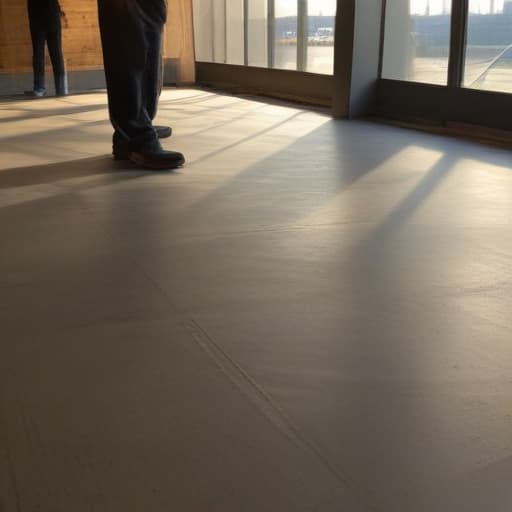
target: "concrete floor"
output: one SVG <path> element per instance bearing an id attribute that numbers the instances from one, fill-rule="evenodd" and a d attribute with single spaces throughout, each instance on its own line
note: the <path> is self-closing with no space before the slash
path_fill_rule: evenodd
<path id="1" fill-rule="evenodd" d="M 0 198 L 0 511 L 5 512 L 289 512 L 304 511 L 333 512 L 509 512 L 512 508 L 512 153 L 470 142 L 364 122 L 333 121 L 323 112 L 188 89 L 164 91 L 158 122 L 172 124 L 175 134 L 164 146 L 186 153 L 187 167 L 175 173 L 148 173 L 110 159 L 110 132 L 103 93 L 0 104 L 1 131 Z"/>

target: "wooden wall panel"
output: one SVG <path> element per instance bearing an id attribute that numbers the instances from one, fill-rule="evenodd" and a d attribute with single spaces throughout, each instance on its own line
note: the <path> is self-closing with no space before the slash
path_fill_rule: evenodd
<path id="1" fill-rule="evenodd" d="M 68 70 L 99 68 L 102 64 L 101 49 L 98 28 L 96 0 L 61 0 L 61 5 L 66 15 L 65 21 L 63 25 L 63 51 L 66 64 Z M 26 4 L 26 0 L 0 0 L 0 72 L 18 72 L 31 71 L 31 45 Z"/>
<path id="2" fill-rule="evenodd" d="M 61 5 L 66 14 L 66 22 L 63 26 L 63 52 L 68 71 L 98 69 L 102 67 L 101 46 L 98 25 L 96 0 L 61 0 Z M 31 49 L 26 0 L 0 0 L 0 73 L 22 73 L 31 71 Z M 190 83 L 194 81 L 194 59 L 192 17 L 192 0 L 169 0 L 169 16 L 164 44 L 164 57 L 171 59 L 177 64 L 176 76 L 179 83 Z M 50 66 L 49 58 L 46 65 Z"/>
<path id="3" fill-rule="evenodd" d="M 30 70 L 31 49 L 25 1 L 21 0 L 0 0 L 0 45 L 1 49 L 0 58 L 0 72 L 24 70 Z"/>
<path id="4" fill-rule="evenodd" d="M 193 29 L 192 6 L 192 0 L 169 0 L 168 5 L 168 18 L 164 43 L 164 57 L 175 60 L 177 64 L 176 75 L 177 82 L 182 84 L 195 83 L 195 68 L 194 45 Z"/>
<path id="5" fill-rule="evenodd" d="M 60 0 L 62 10 L 66 13 L 65 19 L 66 21 L 63 30 L 63 52 L 68 70 L 94 69 L 103 67 L 101 46 L 98 25 L 96 0 Z"/>

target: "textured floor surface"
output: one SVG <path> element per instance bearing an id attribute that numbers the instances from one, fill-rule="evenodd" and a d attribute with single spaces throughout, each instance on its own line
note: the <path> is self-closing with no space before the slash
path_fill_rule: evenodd
<path id="1" fill-rule="evenodd" d="M 110 130 L 103 93 L 0 104 L 0 511 L 5 512 L 433 512 L 509 512 L 512 508 L 512 153 L 470 142 L 363 122 L 333 121 L 328 115 L 294 106 L 214 94 L 194 89 L 164 90 L 157 122 L 173 124 L 174 134 L 164 146 L 185 152 L 188 165 L 174 173 L 149 173 L 110 158 Z"/>

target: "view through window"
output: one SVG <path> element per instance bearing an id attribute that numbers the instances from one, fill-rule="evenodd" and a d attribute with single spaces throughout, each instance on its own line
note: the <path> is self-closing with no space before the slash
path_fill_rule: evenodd
<path id="1" fill-rule="evenodd" d="M 383 78 L 434 84 L 446 85 L 448 80 L 448 63 L 450 47 L 451 9 L 452 0 L 387 0 L 382 74 Z M 512 0 L 468 0 L 467 27 L 463 81 L 461 85 L 470 88 L 493 91 L 512 92 Z"/>
<path id="2" fill-rule="evenodd" d="M 251 0 L 248 4 L 248 11 L 247 15 L 248 19 L 247 28 L 248 60 L 247 64 L 250 66 L 263 67 L 267 67 L 269 64 L 268 39 L 268 0 Z"/>
<path id="3" fill-rule="evenodd" d="M 288 69 L 297 70 L 297 57 L 298 13 L 298 2 L 289 0 L 275 0 L 274 5 L 275 18 L 274 27 L 274 63 L 273 67 L 280 69 Z"/>
<path id="4" fill-rule="evenodd" d="M 443 85 L 447 85 L 451 14 L 451 0 L 387 0 L 382 76 L 386 78 Z"/>
<path id="5" fill-rule="evenodd" d="M 325 74 L 333 74 L 334 50 L 334 32 L 336 8 L 336 0 L 310 1 L 308 2 L 307 39 L 307 63 L 304 69 L 309 72 Z"/>
<path id="6" fill-rule="evenodd" d="M 322 74 L 333 74 L 334 40 L 334 29 L 336 6 L 336 0 L 193 0 L 196 59 L 203 62 L 213 62 L 231 64 L 246 64 L 251 66 L 304 71 Z M 248 47 L 244 53 L 244 40 Z"/>
<path id="7" fill-rule="evenodd" d="M 466 55 L 464 75 L 464 86 L 471 88 L 512 93 L 512 1 L 502 0 L 470 0 L 469 8 Z"/>

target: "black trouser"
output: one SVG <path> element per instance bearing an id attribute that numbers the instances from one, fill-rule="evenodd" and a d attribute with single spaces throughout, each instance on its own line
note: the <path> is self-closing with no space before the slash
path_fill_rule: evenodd
<path id="1" fill-rule="evenodd" d="M 137 150 L 149 140 L 157 138 L 151 122 L 156 115 L 158 99 L 160 91 L 161 51 L 162 35 L 167 13 L 166 0 L 98 0 L 99 22 L 102 42 L 104 66 L 107 86 L 110 119 L 116 132 L 128 145 L 130 149 Z"/>
<path id="2" fill-rule="evenodd" d="M 62 51 L 60 15 L 49 21 L 30 20 L 30 29 L 33 53 L 33 60 L 34 90 L 41 92 L 46 91 L 45 70 L 45 42 L 47 45 L 53 69 L 56 94 L 61 95 L 67 93 L 67 89 L 65 68 Z"/>

